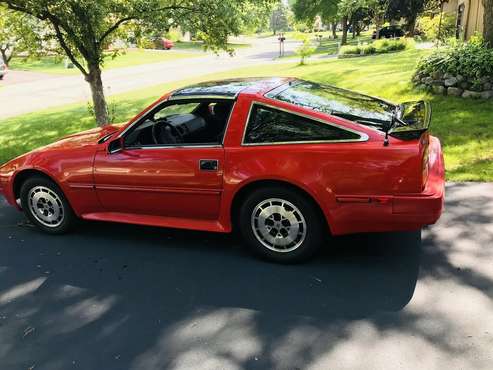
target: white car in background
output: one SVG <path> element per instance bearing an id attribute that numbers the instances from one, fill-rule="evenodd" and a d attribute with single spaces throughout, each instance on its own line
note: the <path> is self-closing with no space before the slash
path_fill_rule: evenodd
<path id="1" fill-rule="evenodd" d="M 6 65 L 3 61 L 4 60 L 0 59 L 0 79 L 1 81 L 6 74 L 8 69 Z"/>

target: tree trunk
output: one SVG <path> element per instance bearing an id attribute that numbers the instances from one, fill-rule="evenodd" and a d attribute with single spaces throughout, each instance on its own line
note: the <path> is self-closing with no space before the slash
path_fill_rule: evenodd
<path id="1" fill-rule="evenodd" d="M 7 67 L 9 67 L 9 63 L 10 59 L 7 55 L 7 50 L 5 49 L 0 49 L 0 51 L 2 59 Z"/>
<path id="2" fill-rule="evenodd" d="M 333 22 L 331 23 L 332 35 L 335 40 L 336 38 L 337 40 L 337 22 Z"/>
<path id="3" fill-rule="evenodd" d="M 342 20 L 342 34 L 341 45 L 345 45 L 347 44 L 348 26 L 348 17 L 343 17 Z"/>
<path id="4" fill-rule="evenodd" d="M 483 0 L 484 10 L 484 30 L 483 34 L 485 42 L 487 42 L 488 46 L 488 47 L 493 49 L 493 0 Z"/>
<path id="5" fill-rule="evenodd" d="M 379 39 L 380 33 L 380 31 L 384 22 L 383 18 L 378 15 L 374 17 L 375 31 L 376 35 L 376 39 Z"/>
<path id="6" fill-rule="evenodd" d="M 409 37 L 414 37 L 414 34 L 416 26 L 417 17 L 412 17 L 408 19 L 407 29 Z"/>
<path id="7" fill-rule="evenodd" d="M 351 24 L 352 38 L 353 39 L 355 39 L 356 35 L 356 22 L 353 21 Z"/>
<path id="8" fill-rule="evenodd" d="M 94 108 L 96 120 L 98 126 L 103 126 L 110 123 L 107 105 L 105 98 L 104 93 L 103 85 L 101 77 L 101 70 L 99 65 L 90 65 L 89 68 L 89 73 L 86 78 L 86 79 L 90 86 Z"/>

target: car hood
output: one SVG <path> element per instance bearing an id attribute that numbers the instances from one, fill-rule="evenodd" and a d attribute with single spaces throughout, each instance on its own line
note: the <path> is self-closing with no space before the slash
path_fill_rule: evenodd
<path id="1" fill-rule="evenodd" d="M 47 148 L 63 148 L 69 149 L 81 147 L 91 145 L 96 145 L 99 141 L 107 136 L 116 132 L 121 128 L 121 124 L 115 124 L 113 125 L 108 125 L 92 129 L 69 135 L 59 140 L 40 149 Z"/>
<path id="2" fill-rule="evenodd" d="M 4 164 L 0 164 L 0 182 L 4 181 L 20 168 L 25 167 L 32 167 L 39 159 L 48 158 L 47 154 L 51 152 L 57 152 L 57 153 L 91 147 L 96 148 L 101 139 L 120 130 L 123 124 L 114 124 L 85 131 L 67 136 L 53 143 L 36 149 L 12 159 Z"/>

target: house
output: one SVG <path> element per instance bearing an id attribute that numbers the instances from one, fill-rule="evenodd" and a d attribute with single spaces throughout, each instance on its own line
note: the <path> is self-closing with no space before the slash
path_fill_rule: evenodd
<path id="1" fill-rule="evenodd" d="M 482 0 L 449 0 L 443 4 L 443 11 L 447 14 L 452 14 L 456 16 L 456 37 L 459 39 L 467 40 L 476 33 L 482 33 L 484 25 L 484 6 Z"/>

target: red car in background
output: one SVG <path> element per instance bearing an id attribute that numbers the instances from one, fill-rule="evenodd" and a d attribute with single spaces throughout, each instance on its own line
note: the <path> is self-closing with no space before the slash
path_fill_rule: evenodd
<path id="1" fill-rule="evenodd" d="M 151 41 L 153 44 L 155 49 L 168 50 L 169 50 L 174 47 L 174 42 L 168 39 L 160 37 L 154 37 L 156 38 L 152 38 Z"/>
<path id="2" fill-rule="evenodd" d="M 285 78 L 216 81 L 184 88 L 165 95 L 124 126 L 110 125 L 67 137 L 55 143 L 18 157 L 0 168 L 0 188 L 10 204 L 23 210 L 30 221 L 46 233 L 59 234 L 69 230 L 76 218 L 227 233 L 237 228 L 253 251 L 265 258 L 279 262 L 297 262 L 307 259 L 322 245 L 327 234 L 338 235 L 354 233 L 417 230 L 438 220 L 442 211 L 444 195 L 444 166 L 440 142 L 428 132 L 431 115 L 429 103 L 421 102 L 395 104 L 376 98 L 314 82 Z"/>
<path id="3" fill-rule="evenodd" d="M 160 48 L 167 50 L 169 50 L 174 47 L 174 42 L 168 39 L 164 38 L 160 39 L 161 43 Z"/>

